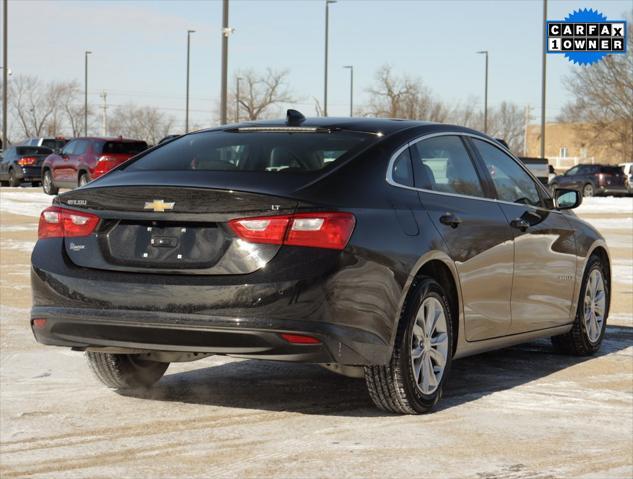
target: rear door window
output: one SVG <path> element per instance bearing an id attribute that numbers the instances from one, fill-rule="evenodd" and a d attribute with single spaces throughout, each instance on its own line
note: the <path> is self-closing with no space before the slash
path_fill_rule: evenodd
<path id="1" fill-rule="evenodd" d="M 188 170 L 265 172 L 278 174 L 315 172 L 337 163 L 359 151 L 374 141 L 377 136 L 365 133 L 341 131 L 299 131 L 289 128 L 285 130 L 267 131 L 213 131 L 190 134 L 176 139 L 159 147 L 126 166 L 130 170 Z"/>
<path id="2" fill-rule="evenodd" d="M 473 163 L 462 141 L 458 136 L 447 135 L 426 139 L 414 144 L 411 152 L 413 159 L 416 175 L 415 182 L 417 187 L 440 192 L 479 197 L 485 197 L 484 192 L 479 178 Z"/>

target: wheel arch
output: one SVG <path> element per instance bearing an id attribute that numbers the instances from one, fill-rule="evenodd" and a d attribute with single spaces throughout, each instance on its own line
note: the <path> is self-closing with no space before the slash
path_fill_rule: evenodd
<path id="1" fill-rule="evenodd" d="M 449 296 L 449 303 L 453 333 L 453 346 L 452 351 L 454 357 L 459 342 L 459 338 L 463 331 L 463 310 L 461 288 L 456 267 L 453 261 L 446 253 L 439 251 L 433 251 L 426 254 L 418 260 L 412 270 L 405 285 L 398 311 L 398 317 L 395 323 L 391 341 L 391 346 L 393 347 L 399 323 L 401 319 L 411 292 L 417 281 L 420 277 L 427 276 L 432 278 L 440 284 Z"/>

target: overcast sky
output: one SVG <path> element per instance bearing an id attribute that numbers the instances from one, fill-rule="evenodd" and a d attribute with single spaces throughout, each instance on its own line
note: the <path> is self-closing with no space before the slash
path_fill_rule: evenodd
<path id="1" fill-rule="evenodd" d="M 16 74 L 30 74 L 53 80 L 83 80 L 83 50 L 93 50 L 90 60 L 89 102 L 97 104 L 104 89 L 112 106 L 130 102 L 155 106 L 184 124 L 186 29 L 192 29 L 191 86 L 191 121 L 201 126 L 211 125 L 220 87 L 221 0 L 180 1 L 9 0 L 9 68 Z M 353 63 L 355 70 L 356 105 L 364 104 L 376 71 L 382 64 L 391 64 L 396 72 L 420 77 L 439 98 L 454 103 L 477 97 L 483 106 L 484 59 L 474 51 L 487 49 L 490 53 L 489 101 L 492 106 L 505 100 L 532 106 L 535 120 L 540 114 L 542 4 L 541 0 L 457 1 L 342 0 L 330 6 L 330 54 L 329 115 L 347 115 L 349 102 L 349 72 L 341 67 Z M 288 69 L 290 89 L 301 99 L 296 106 L 310 116 L 315 113 L 313 97 L 323 98 L 324 0 L 230 0 L 230 25 L 236 29 L 229 42 L 229 74 L 240 69 Z M 554 119 L 569 96 L 563 87 L 563 78 L 574 68 L 562 55 L 548 55 L 548 119 Z M 597 8 L 610 19 L 620 19 L 632 8 L 629 0 L 591 1 L 550 1 L 548 19 L 561 19 L 577 8 Z"/>

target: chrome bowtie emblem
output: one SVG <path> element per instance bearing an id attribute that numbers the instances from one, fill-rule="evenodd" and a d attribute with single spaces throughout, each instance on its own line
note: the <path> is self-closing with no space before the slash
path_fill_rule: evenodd
<path id="1" fill-rule="evenodd" d="M 144 209 L 149 209 L 155 212 L 163 212 L 166 210 L 171 210 L 175 207 L 175 202 L 166 202 L 163 200 L 154 199 L 152 202 L 145 202 Z"/>

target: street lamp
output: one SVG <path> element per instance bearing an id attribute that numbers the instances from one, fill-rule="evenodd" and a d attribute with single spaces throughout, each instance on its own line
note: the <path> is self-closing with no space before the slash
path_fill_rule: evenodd
<path id="1" fill-rule="evenodd" d="M 328 55 L 329 33 L 329 5 L 336 2 L 338 0 L 325 0 L 325 41 L 324 76 L 324 88 L 323 111 L 323 116 L 328 116 L 327 107 L 328 85 Z"/>
<path id="2" fill-rule="evenodd" d="M 349 69 L 350 71 L 350 117 L 353 117 L 353 89 L 354 73 L 354 69 L 353 65 L 347 65 L 342 67 L 345 69 Z"/>
<path id="3" fill-rule="evenodd" d="M 485 54 L 485 87 L 484 110 L 484 132 L 487 133 L 488 117 L 488 65 L 489 51 L 478 51 L 477 54 Z"/>
<path id="4" fill-rule="evenodd" d="M 543 0 L 543 21 L 542 55 L 542 59 L 541 100 L 541 132 L 540 153 L 540 157 L 545 159 L 545 145 L 546 111 L 546 49 L 547 17 L 547 0 Z"/>
<path id="5" fill-rule="evenodd" d="M 190 38 L 192 33 L 195 33 L 195 30 L 187 30 L 187 50 L 186 73 L 186 105 L 185 128 L 185 133 L 189 133 L 189 98 L 190 76 Z"/>
<path id="6" fill-rule="evenodd" d="M 235 123 L 239 122 L 240 99 L 240 82 L 242 79 L 242 77 L 237 77 L 236 80 L 236 94 L 235 119 Z"/>
<path id="7" fill-rule="evenodd" d="M 88 99 L 87 101 L 88 95 L 88 55 L 93 53 L 90 51 L 85 51 L 85 78 L 84 101 L 84 135 L 88 137 Z"/>
<path id="8" fill-rule="evenodd" d="M 222 44 L 221 87 L 220 110 L 221 124 L 227 124 L 227 94 L 228 72 L 228 36 L 236 30 L 228 26 L 229 16 L 229 0 L 223 0 L 223 13 Z"/>

